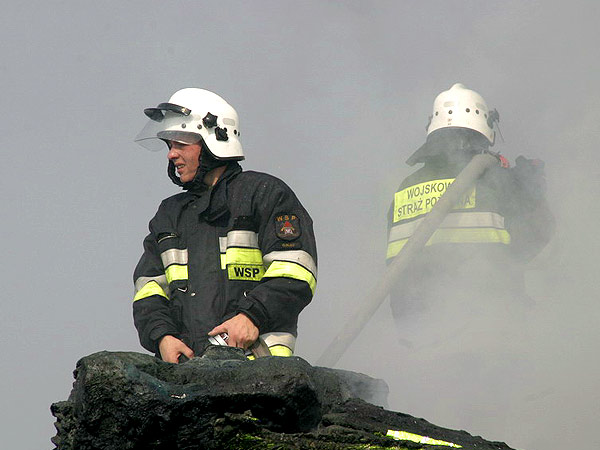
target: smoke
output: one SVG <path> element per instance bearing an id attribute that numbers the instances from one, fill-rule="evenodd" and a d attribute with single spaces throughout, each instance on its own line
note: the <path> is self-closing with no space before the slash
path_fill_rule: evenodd
<path id="1" fill-rule="evenodd" d="M 218 92 L 237 108 L 243 128 L 244 168 L 272 173 L 292 187 L 314 219 L 319 255 L 319 282 L 315 298 L 300 317 L 297 353 L 312 363 L 377 284 L 385 268 L 387 210 L 400 181 L 414 170 L 404 162 L 424 140 L 433 97 L 458 81 L 481 93 L 490 107 L 498 109 L 505 141 L 494 146 L 513 162 L 520 154 L 545 160 L 549 202 L 556 219 L 556 232 L 549 246 L 525 267 L 526 290 L 536 304 L 521 317 L 497 308 L 496 332 L 506 336 L 497 343 L 465 339 L 463 353 L 480 348 L 478 358 L 445 361 L 429 355 L 442 351 L 414 320 L 401 339 L 385 302 L 337 366 L 385 379 L 390 386 L 389 407 L 529 450 L 586 447 L 595 437 L 600 402 L 596 381 L 600 379 L 598 281 L 598 155 L 600 108 L 598 101 L 596 48 L 598 4 L 590 0 L 534 2 L 429 2 L 423 5 L 397 1 L 285 2 L 266 0 L 259 3 L 231 1 L 208 10 L 192 3 L 145 2 L 142 9 L 133 2 L 111 7 L 83 2 L 59 9 L 47 2 L 11 3 L 3 9 L 0 32 L 6 50 L 0 66 L 6 109 L 0 139 L 6 152 L 2 172 L 4 246 L 2 336 L 3 397 L 11 407 L 3 411 L 6 447 L 44 448 L 54 431 L 48 405 L 69 395 L 72 368 L 80 357 L 102 349 L 141 351 L 131 320 L 131 273 L 142 250 L 141 241 L 160 200 L 177 192 L 165 173 L 165 154 L 141 151 L 131 140 L 144 124 L 143 108 L 156 105 L 181 87 L 198 86 Z M 463 313 L 446 316 L 444 326 L 459 327 L 475 313 L 465 304 Z M 486 346 L 516 348 L 509 356 L 482 352 Z"/>
<path id="2" fill-rule="evenodd" d="M 520 448 L 560 448 L 565 442 L 581 442 L 595 426 L 600 412 L 600 395 L 597 390 L 599 364 L 597 351 L 599 314 L 597 301 L 600 288 L 596 272 L 599 241 L 595 231 L 600 215 L 595 199 L 599 187 L 596 158 L 596 139 L 589 136 L 598 122 L 598 112 L 585 114 L 575 127 L 540 140 L 535 153 L 524 155 L 546 159 L 547 197 L 556 220 L 556 230 L 551 241 L 536 258 L 524 265 L 526 292 L 534 303 L 530 305 L 510 304 L 505 297 L 497 298 L 493 287 L 461 296 L 442 272 L 432 297 L 444 300 L 412 312 L 410 307 L 399 331 L 391 319 L 389 303 L 383 305 L 340 362 L 339 367 L 363 372 L 386 380 L 390 387 L 389 403 L 392 409 L 416 415 L 443 426 L 461 429 Z M 367 285 L 374 288 L 383 270 L 384 249 L 382 243 L 364 238 L 379 250 L 381 261 L 375 262 L 367 258 L 374 251 L 359 245 L 356 256 L 380 269 L 360 276 L 361 282 L 345 280 L 353 288 L 334 303 L 341 308 L 330 313 L 343 322 L 358 306 L 357 302 L 370 300 Z M 477 280 L 477 273 L 490 270 L 479 261 L 478 265 L 465 265 L 463 261 L 456 261 Z M 497 274 L 499 283 L 514 283 L 508 267 Z M 379 204 L 378 209 L 383 219 L 386 209 Z M 321 330 L 320 334 L 325 344 L 329 342 Z M 418 278 L 409 281 L 418 285 Z M 479 295 L 479 303 L 472 302 Z"/>
<path id="3" fill-rule="evenodd" d="M 389 304 L 383 304 L 337 366 L 386 379 L 390 387 L 390 407 L 445 426 L 462 429 L 524 449 L 556 449 L 571 445 L 586 446 L 600 414 L 597 385 L 600 374 L 600 361 L 595 347 L 599 339 L 598 278 L 595 274 L 600 241 L 595 232 L 600 214 L 595 198 L 599 189 L 597 162 L 599 111 L 596 86 L 584 68 L 589 63 L 583 53 L 587 42 L 591 42 L 587 27 L 574 32 L 573 39 L 559 42 L 543 30 L 556 30 L 559 23 L 588 23 L 581 9 L 534 8 L 540 21 L 532 20 L 532 10 L 508 10 L 473 22 L 482 35 L 497 37 L 491 42 L 467 38 L 469 49 L 451 63 L 438 61 L 442 67 L 425 88 L 415 80 L 414 91 L 401 97 L 377 99 L 378 108 L 365 113 L 388 130 L 400 127 L 402 132 L 384 140 L 373 134 L 341 144 L 370 150 L 360 164 L 341 162 L 344 171 L 362 175 L 351 180 L 361 188 L 339 179 L 352 212 L 331 219 L 319 230 L 322 277 L 334 272 L 335 288 L 324 282 L 319 286 L 316 298 L 301 320 L 301 345 L 309 339 L 310 349 L 299 347 L 315 359 L 345 322 L 375 288 L 385 269 L 385 218 L 390 201 L 400 181 L 414 170 L 403 163 L 424 140 L 424 127 L 435 95 L 459 81 L 480 92 L 492 107 L 499 109 L 505 142 L 494 146 L 514 163 L 518 155 L 545 160 L 548 202 L 556 220 L 556 230 L 545 250 L 523 267 L 526 289 L 534 304 L 519 310 L 494 297 L 493 289 L 481 294 L 483 304 L 466 303 L 446 281 L 438 284 L 438 295 L 455 308 L 448 312 L 412 314 L 398 331 L 391 317 Z M 438 338 L 436 330 L 455 335 L 455 347 Z M 343 239 L 331 232 L 334 222 L 346 225 Z M 505 284 L 514 282 L 508 270 L 497 275 Z M 487 64 L 486 76 L 475 79 L 469 71 L 478 71 Z M 323 321 L 311 313 L 313 307 L 328 318 Z M 482 304 L 495 307 L 481 311 Z M 454 46 L 465 49 L 455 38 Z M 452 13 L 445 11 L 448 22 Z"/>

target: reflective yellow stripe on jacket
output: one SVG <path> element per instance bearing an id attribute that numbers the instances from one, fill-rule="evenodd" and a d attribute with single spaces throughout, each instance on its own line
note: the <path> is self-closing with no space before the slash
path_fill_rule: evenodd
<path id="1" fill-rule="evenodd" d="M 166 276 L 164 275 L 154 277 L 140 277 L 135 282 L 135 293 L 133 301 L 135 301 L 150 297 L 154 295 L 158 295 L 168 299 L 169 298 L 166 292 L 168 291 L 167 287 Z"/>
<path id="2" fill-rule="evenodd" d="M 316 278 L 317 268 L 313 259 L 307 252 L 300 250 L 274 251 L 264 256 L 258 246 L 258 236 L 255 232 L 244 230 L 231 230 L 225 238 L 220 238 L 221 268 L 227 269 L 229 279 L 259 281 L 264 278 L 286 277 L 304 281 L 308 284 L 313 294 L 316 288 Z"/>
<path id="3" fill-rule="evenodd" d="M 442 243 L 491 243 L 510 244 L 510 235 L 504 227 L 504 219 L 500 214 L 491 212 L 455 212 L 447 215 L 440 226 L 429 239 L 426 245 L 430 245 Z M 410 222 L 394 225 L 390 230 L 387 253 L 387 259 L 396 256 L 420 224 L 425 218 L 420 218 Z"/>
<path id="4" fill-rule="evenodd" d="M 270 347 L 269 348 L 272 356 L 287 357 L 293 356 L 293 354 L 291 350 L 287 347 L 282 345 L 275 345 Z"/>
<path id="5" fill-rule="evenodd" d="M 265 273 L 265 271 L 262 260 L 262 253 L 260 249 L 240 248 L 232 248 L 227 248 L 225 260 L 229 279 L 232 280 L 241 280 L 260 281 Z"/>
<path id="6" fill-rule="evenodd" d="M 263 260 L 262 253 L 258 246 L 258 237 L 256 233 L 248 230 L 233 230 L 228 233 L 226 238 L 220 238 L 221 253 L 225 249 L 224 259 L 222 253 L 221 260 L 221 267 L 228 270 L 228 278 L 231 280 L 237 280 L 260 281 L 265 273 L 265 269 L 263 265 Z"/>
<path id="7" fill-rule="evenodd" d="M 183 280 L 188 280 L 188 249 L 181 249 L 174 248 L 163 251 L 160 256 L 165 270 L 166 279 L 169 284 L 174 281 Z"/>
<path id="8" fill-rule="evenodd" d="M 293 334 L 286 332 L 268 332 L 260 335 L 269 349 L 272 356 L 287 357 L 293 356 L 293 352 L 295 347 L 296 338 Z M 248 356 L 248 359 L 255 359 L 254 356 Z"/>
<path id="9" fill-rule="evenodd" d="M 179 265 L 170 265 L 165 271 L 166 276 L 168 283 L 179 280 L 188 280 L 188 268 L 186 264 L 185 266 Z"/>
<path id="10" fill-rule="evenodd" d="M 311 255 L 302 250 L 288 250 L 286 251 L 276 251 L 265 255 L 263 259 L 265 264 L 268 268 L 263 277 L 284 277 L 291 278 L 306 282 L 309 286 L 313 295 L 315 291 L 317 282 L 316 278 L 317 270 L 316 264 Z"/>
<path id="11" fill-rule="evenodd" d="M 135 289 L 134 302 L 157 294 L 169 300 L 168 292 L 169 292 L 168 286 L 172 281 L 188 280 L 188 253 L 187 249 L 182 249 L 173 248 L 163 251 L 160 256 L 164 269 L 164 275 L 160 275 L 155 277 L 140 277 L 135 282 Z"/>

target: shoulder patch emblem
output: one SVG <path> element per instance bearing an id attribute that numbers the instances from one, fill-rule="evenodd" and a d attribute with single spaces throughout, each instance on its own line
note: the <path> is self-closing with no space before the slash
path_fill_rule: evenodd
<path id="1" fill-rule="evenodd" d="M 301 236 L 300 220 L 296 215 L 292 214 L 281 214 L 276 216 L 275 217 L 275 230 L 276 234 L 280 239 L 289 241 L 296 239 Z"/>

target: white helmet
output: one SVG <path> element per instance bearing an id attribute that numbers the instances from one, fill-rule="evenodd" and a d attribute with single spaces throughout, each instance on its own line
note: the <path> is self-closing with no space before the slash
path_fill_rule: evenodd
<path id="1" fill-rule="evenodd" d="M 190 144 L 197 143 L 201 138 L 217 160 L 244 160 L 244 155 L 239 138 L 240 132 L 238 115 L 234 108 L 218 95 L 207 90 L 196 88 L 184 88 L 174 93 L 167 103 L 162 103 L 154 108 L 148 108 L 143 111 L 151 119 L 148 123 L 136 137 L 135 142 L 152 151 L 165 150 L 163 141 L 167 140 Z"/>
<path id="2" fill-rule="evenodd" d="M 433 110 L 427 129 L 427 136 L 437 129 L 453 127 L 472 129 L 482 134 L 493 146 L 495 139 L 494 122 L 499 121 L 499 116 L 497 110 L 489 111 L 485 101 L 477 92 L 466 88 L 463 84 L 455 83 L 450 89 L 439 94 L 434 101 Z"/>

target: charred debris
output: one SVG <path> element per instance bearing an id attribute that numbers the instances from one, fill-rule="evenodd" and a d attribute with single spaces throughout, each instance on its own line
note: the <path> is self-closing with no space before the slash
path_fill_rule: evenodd
<path id="1" fill-rule="evenodd" d="M 181 364 L 170 364 L 148 355 L 130 352 L 99 352 L 83 358 L 78 362 L 74 374 L 75 381 L 68 400 L 52 404 L 51 410 L 56 419 L 57 434 L 52 439 L 56 450 L 191 449 L 290 449 L 373 449 L 458 448 L 484 450 L 512 450 L 505 443 L 490 442 L 462 431 L 456 431 L 436 426 L 422 419 L 384 409 L 389 389 L 385 382 L 359 373 L 313 366 L 299 357 L 269 357 L 248 361 L 240 350 L 228 347 L 213 347 L 203 356 Z"/>

